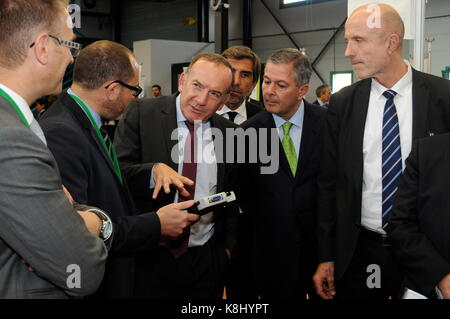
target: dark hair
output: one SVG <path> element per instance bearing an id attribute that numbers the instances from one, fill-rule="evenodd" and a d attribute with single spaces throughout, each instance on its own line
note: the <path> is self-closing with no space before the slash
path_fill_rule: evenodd
<path id="1" fill-rule="evenodd" d="M 229 48 L 222 52 L 222 56 L 226 58 L 227 59 L 234 59 L 238 60 L 247 59 L 251 60 L 253 65 L 253 81 L 254 83 L 258 81 L 261 69 L 261 65 L 259 57 L 248 47 L 246 46 L 233 46 Z"/>
<path id="2" fill-rule="evenodd" d="M 322 85 L 318 87 L 317 86 L 316 92 L 316 96 L 319 97 L 323 94 L 327 93 L 326 92 L 326 88 L 330 86 L 326 84 L 324 84 Z"/>
<path id="3" fill-rule="evenodd" d="M 158 88 L 159 91 L 161 91 L 161 86 L 157 84 L 153 84 L 155 85 L 152 85 L 152 89 L 154 87 Z"/>
<path id="4" fill-rule="evenodd" d="M 312 72 L 312 67 L 307 56 L 297 49 L 289 48 L 286 48 L 275 51 L 267 60 L 275 64 L 282 63 L 293 63 L 294 69 L 296 76 L 297 84 L 300 86 L 309 83 Z"/>
<path id="5" fill-rule="evenodd" d="M 67 6 L 67 0 L 0 0 L 0 48 L 1 52 L 0 59 L 0 66 L 8 68 L 13 68 L 19 66 L 24 62 L 35 32 L 41 29 L 53 34 L 58 35 L 58 30 L 65 21 L 59 17 Z"/>
<path id="6" fill-rule="evenodd" d="M 126 82 L 134 76 L 135 68 L 133 64 L 133 53 L 126 47 L 118 43 L 106 40 L 101 40 L 93 43 L 81 50 L 79 55 L 76 60 L 74 70 L 73 81 L 88 89 L 97 89 L 107 81 L 111 81 L 120 80 Z"/>
<path id="7" fill-rule="evenodd" d="M 228 94 L 230 92 L 232 88 L 234 75 L 234 71 L 230 63 L 221 55 L 214 53 L 202 53 L 193 57 L 190 63 L 186 72 L 187 73 L 188 73 L 196 62 L 200 60 L 204 60 L 217 64 L 221 64 L 225 66 L 230 70 L 232 75 L 229 87 L 227 91 Z"/>

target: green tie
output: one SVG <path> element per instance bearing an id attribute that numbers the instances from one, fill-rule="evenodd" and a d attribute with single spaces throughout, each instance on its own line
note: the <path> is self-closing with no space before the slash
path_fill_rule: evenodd
<path id="1" fill-rule="evenodd" d="M 293 176 L 295 176 L 297 167 L 297 157 L 296 152 L 293 141 L 292 140 L 289 134 L 289 132 L 293 124 L 289 122 L 285 122 L 282 126 L 283 127 L 284 135 L 282 141 L 282 145 L 290 167 L 293 174 Z"/>

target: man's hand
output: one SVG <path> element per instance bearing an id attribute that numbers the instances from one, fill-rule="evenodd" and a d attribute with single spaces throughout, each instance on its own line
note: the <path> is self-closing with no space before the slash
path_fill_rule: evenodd
<path id="1" fill-rule="evenodd" d="M 334 285 L 334 262 L 324 262 L 320 263 L 313 277 L 313 281 L 315 286 L 316 293 L 324 299 L 333 299 L 336 292 Z"/>
<path id="2" fill-rule="evenodd" d="M 100 219 L 95 213 L 86 211 L 77 211 L 77 212 L 82 218 L 89 232 L 97 237 L 99 237 L 102 225 L 102 221 Z"/>
<path id="3" fill-rule="evenodd" d="M 67 198 L 71 204 L 72 206 L 74 203 L 74 201 L 70 193 L 64 185 L 62 187 L 65 194 Z"/>
<path id="4" fill-rule="evenodd" d="M 439 282 L 438 287 L 444 299 L 450 299 L 450 274 L 449 274 L 446 276 Z"/>
<path id="5" fill-rule="evenodd" d="M 188 178 L 183 176 L 179 174 L 169 166 L 163 163 L 157 163 L 153 166 L 152 170 L 155 186 L 152 198 L 156 199 L 159 192 L 162 187 L 163 187 L 166 194 L 170 193 L 170 185 L 174 185 L 182 196 L 187 197 L 189 193 L 184 186 L 186 184 L 190 186 L 194 185 L 194 182 Z"/>
<path id="6" fill-rule="evenodd" d="M 166 237 L 171 239 L 175 239 L 179 237 L 184 231 L 188 227 L 194 223 L 199 219 L 199 215 L 189 213 L 182 211 L 192 206 L 196 202 L 192 200 L 171 204 L 163 207 L 159 209 L 156 213 L 160 219 L 161 229 L 161 237 Z"/>

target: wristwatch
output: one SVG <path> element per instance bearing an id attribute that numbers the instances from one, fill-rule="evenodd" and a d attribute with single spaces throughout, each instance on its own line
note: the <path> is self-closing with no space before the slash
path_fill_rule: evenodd
<path id="1" fill-rule="evenodd" d="M 96 214 L 99 217 L 102 222 L 102 224 L 100 232 L 100 238 L 104 240 L 102 241 L 106 241 L 111 237 L 113 230 L 112 222 L 111 220 L 107 214 L 101 210 L 96 208 L 92 208 L 87 210 L 88 212 L 92 212 Z"/>

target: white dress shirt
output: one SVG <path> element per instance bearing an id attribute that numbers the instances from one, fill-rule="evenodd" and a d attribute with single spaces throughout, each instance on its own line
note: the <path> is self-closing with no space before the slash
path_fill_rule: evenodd
<path id="1" fill-rule="evenodd" d="M 296 152 L 297 158 L 299 158 L 300 146 L 301 141 L 303 124 L 304 116 L 304 103 L 302 99 L 300 106 L 297 111 L 288 121 L 293 124 L 289 132 L 289 134 L 294 144 Z M 278 131 L 280 142 L 283 139 L 284 133 L 282 125 L 287 121 L 277 115 L 273 114 L 272 115 L 275 121 L 275 125 Z"/>
<path id="2" fill-rule="evenodd" d="M 194 128 L 196 137 L 197 153 L 197 171 L 195 187 L 195 193 L 194 200 L 198 200 L 204 197 L 217 193 L 217 163 L 215 154 L 210 122 L 206 122 L 196 121 Z M 200 246 L 206 243 L 212 236 L 214 232 L 213 211 L 201 216 L 198 222 L 191 226 L 188 247 Z M 176 104 L 177 126 L 179 131 L 178 138 L 179 163 L 178 168 L 178 172 L 181 176 L 183 167 L 184 146 L 189 132 L 185 123 L 186 119 L 181 110 L 180 101 L 180 95 L 176 99 Z M 178 191 L 175 196 L 174 203 L 178 202 Z"/>
<path id="3" fill-rule="evenodd" d="M 231 111 L 237 113 L 236 118 L 235 116 L 234 123 L 238 125 L 239 125 L 246 121 L 247 119 L 246 101 L 244 101 L 236 110 L 232 110 L 225 105 L 219 110 L 216 111 L 216 113 L 223 116 L 228 119 L 229 119 L 229 117 L 227 113 Z"/>
<path id="4" fill-rule="evenodd" d="M 370 96 L 367 115 L 365 125 L 363 145 L 363 178 L 362 191 L 361 222 L 363 226 L 370 230 L 385 234 L 385 232 L 382 227 L 382 132 L 384 107 L 387 99 L 381 94 L 390 88 L 386 88 L 374 79 L 372 80 Z M 408 71 L 391 89 L 397 93 L 394 98 L 399 124 L 402 162 L 403 171 L 405 167 L 405 161 L 411 151 L 412 137 L 412 72 L 411 67 L 407 61 L 404 62 L 408 65 Z"/>

